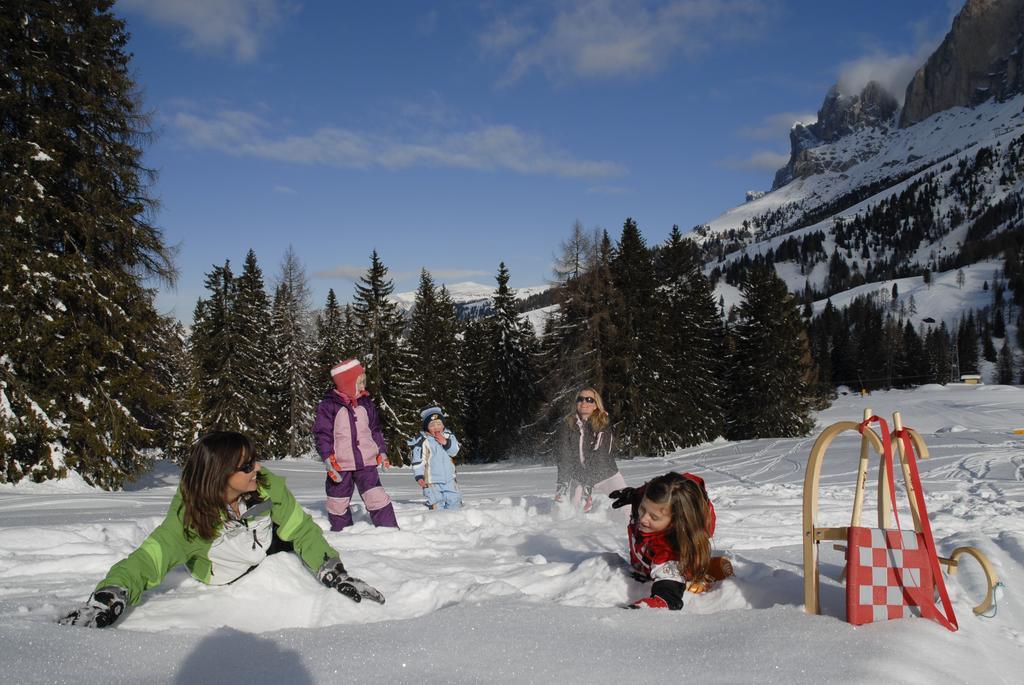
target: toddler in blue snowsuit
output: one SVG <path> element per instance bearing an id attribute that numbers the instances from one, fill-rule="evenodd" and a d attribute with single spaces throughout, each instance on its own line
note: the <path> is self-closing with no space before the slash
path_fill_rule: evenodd
<path id="1" fill-rule="evenodd" d="M 462 503 L 462 497 L 457 485 L 455 468 L 452 458 L 458 453 L 460 446 L 454 435 L 445 428 L 443 421 L 444 413 L 440 407 L 434 406 L 421 411 L 422 429 L 421 434 L 409 442 L 412 447 L 412 462 L 414 478 L 423 490 L 429 508 L 458 509 Z"/>

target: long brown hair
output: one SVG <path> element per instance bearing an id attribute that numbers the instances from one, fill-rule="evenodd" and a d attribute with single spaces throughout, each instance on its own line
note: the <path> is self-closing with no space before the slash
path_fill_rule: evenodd
<path id="1" fill-rule="evenodd" d="M 201 538 L 209 540 L 214 538 L 224 515 L 225 508 L 224 493 L 228 480 L 238 469 L 238 465 L 244 461 L 259 459 L 253 441 L 241 433 L 226 431 L 208 433 L 193 444 L 190 455 L 182 470 L 180 492 L 184 509 L 183 524 L 187 536 L 197 535 Z M 261 484 L 265 483 L 261 474 L 256 478 Z"/>
<path id="2" fill-rule="evenodd" d="M 669 541 L 679 553 L 679 570 L 683 576 L 692 579 L 701 579 L 706 575 L 711 553 L 711 547 L 707 529 L 708 501 L 705 493 L 697 483 L 676 472 L 671 472 L 651 480 L 647 485 L 644 497 L 659 506 L 669 505 L 672 517 Z"/>
<path id="3" fill-rule="evenodd" d="M 589 422 L 593 430 L 599 432 L 605 429 L 608 425 L 610 421 L 609 415 L 605 409 L 599 392 L 594 387 L 587 387 L 580 390 L 573 396 L 572 401 L 573 402 L 571 411 L 567 418 L 567 424 L 574 427 L 578 416 L 576 408 L 576 399 L 582 392 L 590 392 L 596 401 L 596 408 L 589 418 Z"/>

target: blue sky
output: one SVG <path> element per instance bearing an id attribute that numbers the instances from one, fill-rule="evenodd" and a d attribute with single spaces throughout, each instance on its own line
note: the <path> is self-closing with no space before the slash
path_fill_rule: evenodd
<path id="1" fill-rule="evenodd" d="M 414 290 L 422 266 L 444 283 L 471 280 L 490 284 L 501 260 L 508 265 L 514 286 L 539 285 L 549 278 L 552 257 L 576 220 L 618 236 L 625 217 L 635 217 L 649 245 L 664 240 L 674 223 L 685 231 L 741 202 L 747 189 L 766 189 L 788 153 L 788 129 L 795 120 L 811 121 L 829 86 L 838 81 L 852 93 L 873 77 L 899 92 L 943 37 L 961 3 L 933 0 L 842 2 L 743 0 L 444 2 L 371 2 L 256 0 L 119 0 L 114 9 L 128 21 L 134 72 L 158 137 L 147 147 L 146 162 L 160 173 L 152 192 L 162 203 L 154 221 L 178 250 L 178 287 L 161 289 L 157 305 L 188 323 L 210 266 L 229 259 L 239 267 L 248 248 L 254 249 L 270 285 L 290 244 L 309 274 L 314 306 L 322 305 L 329 287 L 345 302 L 376 248 L 401 290 Z"/>

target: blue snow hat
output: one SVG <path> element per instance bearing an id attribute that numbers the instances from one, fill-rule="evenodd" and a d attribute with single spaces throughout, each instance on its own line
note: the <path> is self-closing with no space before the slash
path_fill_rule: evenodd
<path id="1" fill-rule="evenodd" d="M 422 422 L 422 429 L 425 433 L 428 429 L 429 423 L 435 419 L 444 421 L 445 415 L 443 409 L 438 406 L 431 406 L 420 411 Z"/>

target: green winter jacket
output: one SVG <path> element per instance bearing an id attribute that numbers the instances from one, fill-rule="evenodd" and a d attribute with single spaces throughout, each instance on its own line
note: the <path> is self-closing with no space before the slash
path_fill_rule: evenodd
<path id="1" fill-rule="evenodd" d="M 175 494 L 165 519 L 128 557 L 113 566 L 97 588 L 114 585 L 126 588 L 130 604 L 137 604 L 143 591 L 159 585 L 170 570 L 184 562 L 197 580 L 210 584 L 225 584 L 238 578 L 265 558 L 272 536 L 272 525 L 276 525 L 278 538 L 293 543 L 295 551 L 312 571 L 317 571 L 325 560 L 340 556 L 325 540 L 321 529 L 299 505 L 285 484 L 285 480 L 262 468 L 258 493 L 263 502 L 251 506 L 243 515 L 243 522 L 229 521 L 225 508 L 224 522 L 213 540 L 205 540 L 196 535 L 186 536 L 183 521 L 184 509 L 179 491 Z"/>

